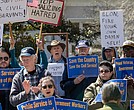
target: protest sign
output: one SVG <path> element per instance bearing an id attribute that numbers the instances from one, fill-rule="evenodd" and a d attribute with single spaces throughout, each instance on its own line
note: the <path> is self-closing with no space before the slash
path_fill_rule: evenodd
<path id="1" fill-rule="evenodd" d="M 0 69 L 0 90 L 9 90 L 11 88 L 12 80 L 15 74 L 20 71 L 20 68 L 8 68 L 6 69 Z"/>
<path id="2" fill-rule="evenodd" d="M 118 87 L 120 91 L 121 95 L 121 102 L 125 102 L 126 101 L 127 91 L 127 80 L 119 79 L 114 79 L 110 80 L 104 84 L 100 90 L 100 91 L 97 95 L 94 101 L 97 102 L 102 102 L 102 92 L 104 85 L 109 83 L 112 82 L 116 83 L 116 84 Z"/>
<path id="3" fill-rule="evenodd" d="M 47 24 L 59 25 L 57 24 L 59 24 L 63 9 L 64 3 L 64 1 L 62 0 L 39 0 L 39 3 L 37 7 L 32 7 L 28 6 L 28 15 L 30 20 L 34 20 L 39 22 L 43 22 Z"/>
<path id="4" fill-rule="evenodd" d="M 74 78 L 80 75 L 81 74 L 83 74 L 87 77 L 97 77 L 98 75 L 98 69 L 99 71 L 98 66 L 98 56 L 94 55 L 92 56 L 82 56 L 70 57 L 67 59 L 68 63 L 67 62 L 68 72 L 68 77 L 70 78 Z"/>
<path id="5" fill-rule="evenodd" d="M 123 25 L 123 11 L 121 10 L 107 10 L 105 11 L 100 11 L 100 19 L 101 35 L 101 43 L 102 47 L 111 47 L 122 46 L 122 45 L 124 41 Z"/>
<path id="6" fill-rule="evenodd" d="M 56 87 L 58 95 L 60 96 L 64 96 L 64 91 L 61 89 L 60 84 L 60 83 L 62 79 L 62 75 L 64 71 L 64 63 L 48 63 L 48 65 L 47 69 L 52 75 L 55 82 Z"/>
<path id="7" fill-rule="evenodd" d="M 80 101 L 76 100 L 68 99 L 56 98 L 56 100 L 57 110 L 88 110 L 88 104 L 85 102 Z"/>
<path id="8" fill-rule="evenodd" d="M 130 100 L 130 110 L 134 110 L 134 100 Z"/>
<path id="9" fill-rule="evenodd" d="M 0 24 L 0 46 L 2 46 L 3 33 L 3 24 Z"/>
<path id="10" fill-rule="evenodd" d="M 16 22 L 21 22 L 26 21 L 28 20 L 26 10 L 27 5 L 25 4 L 27 4 L 27 0 L 0 0 L 0 23 L 3 24 L 11 22 L 11 23 Z"/>
<path id="11" fill-rule="evenodd" d="M 132 76 L 134 79 L 134 58 L 120 58 L 122 59 L 117 59 L 115 60 L 115 64 L 116 78 L 118 79 L 122 79 L 126 77 L 127 76 Z"/>
<path id="12" fill-rule="evenodd" d="M 64 71 L 64 63 L 48 63 L 48 65 L 47 69 L 52 75 L 53 76 L 62 76 L 62 75 Z"/>
<path id="13" fill-rule="evenodd" d="M 48 98 L 44 98 L 30 101 L 24 102 L 18 105 L 17 108 L 19 110 L 57 110 L 56 104 L 55 101 L 55 97 L 50 97 Z"/>

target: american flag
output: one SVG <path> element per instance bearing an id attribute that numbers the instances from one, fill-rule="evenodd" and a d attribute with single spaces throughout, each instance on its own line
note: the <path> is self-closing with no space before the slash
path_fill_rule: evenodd
<path id="1" fill-rule="evenodd" d="M 27 5 L 33 7 L 38 7 L 38 0 L 27 0 Z"/>

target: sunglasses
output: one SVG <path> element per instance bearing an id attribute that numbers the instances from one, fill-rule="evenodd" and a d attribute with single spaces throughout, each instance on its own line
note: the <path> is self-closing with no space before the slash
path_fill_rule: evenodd
<path id="1" fill-rule="evenodd" d="M 105 71 L 101 70 L 100 73 L 104 73 L 102 72 L 107 73 L 111 71 L 108 70 L 103 70 Z"/>
<path id="2" fill-rule="evenodd" d="M 47 86 L 50 90 L 53 86 L 54 85 L 46 85 L 41 87 L 44 89 L 47 89 Z"/>
<path id="3" fill-rule="evenodd" d="M 9 57 L 0 57 L 0 61 L 2 61 L 4 59 L 6 61 L 8 61 Z"/>
<path id="4" fill-rule="evenodd" d="M 134 51 L 134 48 L 132 47 L 124 47 L 123 50 L 125 52 L 130 51 Z"/>

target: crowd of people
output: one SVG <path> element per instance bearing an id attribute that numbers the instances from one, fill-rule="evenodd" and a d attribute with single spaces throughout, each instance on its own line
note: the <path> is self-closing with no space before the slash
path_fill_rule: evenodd
<path id="1" fill-rule="evenodd" d="M 75 78 L 68 78 L 67 64 L 67 60 L 63 53 L 67 45 L 56 40 L 51 41 L 51 44 L 47 46 L 47 50 L 49 51 L 51 55 L 50 59 L 47 59 L 44 48 L 42 46 L 42 41 L 37 40 L 37 47 L 39 48 L 40 56 L 40 64 L 37 64 L 37 55 L 35 51 L 32 47 L 24 47 L 21 51 L 19 58 L 21 63 L 18 63 L 15 57 L 15 46 L 14 48 L 15 43 L 13 38 L 10 38 L 10 49 L 6 51 L 6 48 L 0 47 L 0 68 L 22 68 L 14 77 L 12 81 L 12 85 L 10 90 L 0 90 L 0 102 L 2 105 L 3 110 L 16 110 L 16 106 L 21 103 L 27 101 L 53 96 L 60 98 L 64 98 L 77 100 L 87 102 L 89 110 L 129 110 L 129 104 L 130 100 L 134 100 L 134 97 L 132 93 L 134 93 L 134 82 L 132 77 L 124 77 L 129 81 L 127 88 L 127 98 L 126 102 L 120 102 L 121 98 L 121 95 L 118 88 L 115 84 L 111 83 L 104 86 L 102 93 L 102 102 L 93 102 L 99 92 L 102 86 L 108 81 L 116 78 L 114 67 L 114 60 L 119 57 L 117 50 L 113 47 L 106 47 L 102 48 L 102 60 L 99 64 L 99 70 L 98 77 L 86 77 L 83 73 Z M 64 71 L 62 75 L 62 79 L 59 83 L 59 85 L 63 91 L 63 93 L 61 96 L 57 95 L 55 80 L 51 74 L 46 70 L 48 63 L 64 63 Z M 128 40 L 123 43 L 122 56 L 119 58 L 134 58 L 134 41 Z M 90 48 L 89 42 L 85 40 L 81 40 L 77 43 L 76 47 L 78 54 L 75 56 L 88 56 Z M 3 101 L 5 97 L 10 100 Z M 8 103 L 8 105 L 5 106 L 5 103 Z"/>

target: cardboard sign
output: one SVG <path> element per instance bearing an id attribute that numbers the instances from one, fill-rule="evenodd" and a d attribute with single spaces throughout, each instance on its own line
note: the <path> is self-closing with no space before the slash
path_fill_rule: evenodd
<path id="1" fill-rule="evenodd" d="M 105 11 L 100 11 L 100 18 L 101 34 L 101 43 L 102 47 L 115 47 L 122 46 L 122 45 L 124 41 L 123 25 L 123 11 L 121 10 L 107 10 Z"/>
<path id="2" fill-rule="evenodd" d="M 7 69 L 0 69 L 0 90 L 10 90 L 12 84 L 12 80 L 15 74 L 20 71 L 20 68 L 9 68 Z"/>
<path id="3" fill-rule="evenodd" d="M 0 46 L 2 46 L 3 33 L 3 24 L 0 24 Z"/>
<path id="4" fill-rule="evenodd" d="M 117 83 L 116 84 L 118 87 L 121 93 L 121 102 L 125 102 L 126 101 L 127 91 L 127 80 L 119 79 L 114 79 L 110 80 L 103 85 L 110 83 L 111 82 Z M 97 102 L 102 102 L 102 91 L 104 86 L 102 86 L 102 89 L 101 87 L 100 91 L 96 97 L 94 101 Z"/>
<path id="5" fill-rule="evenodd" d="M 48 65 L 47 69 L 52 75 L 53 76 L 62 76 L 62 75 L 64 71 L 64 63 L 48 63 Z"/>
<path id="6" fill-rule="evenodd" d="M 3 24 L 11 22 L 12 23 L 16 22 L 20 22 L 27 21 L 28 20 L 26 10 L 27 5 L 25 4 L 27 4 L 27 0 L 0 0 L 0 24 Z"/>
<path id="7" fill-rule="evenodd" d="M 82 56 L 70 57 L 67 59 L 68 63 L 67 62 L 68 72 L 68 77 L 70 78 L 74 78 L 80 75 L 81 74 L 83 74 L 87 77 L 97 77 L 99 72 L 98 69 L 99 71 L 98 64 L 98 56 L 94 55 L 92 56 Z"/>
<path id="8" fill-rule="evenodd" d="M 47 69 L 52 75 L 55 82 L 56 87 L 58 95 L 60 96 L 64 96 L 65 95 L 63 90 L 61 89 L 60 84 L 60 83 L 62 79 L 62 75 L 64 71 L 64 63 L 48 63 L 48 65 Z"/>
<path id="9" fill-rule="evenodd" d="M 82 102 L 82 101 L 67 99 L 57 98 L 56 99 L 57 110 L 88 110 L 88 104 L 86 102 Z"/>
<path id="10" fill-rule="evenodd" d="M 120 58 L 122 59 L 117 59 L 115 60 L 115 64 L 116 78 L 121 79 L 125 78 L 127 76 L 132 76 L 134 79 L 134 58 Z"/>
<path id="11" fill-rule="evenodd" d="M 28 6 L 28 15 L 30 20 L 34 20 L 39 22 L 43 22 L 47 24 L 59 25 L 58 24 L 59 22 L 62 14 L 64 3 L 64 1 L 62 0 L 39 0 L 39 2 L 38 7 L 32 7 Z"/>
<path id="12" fill-rule="evenodd" d="M 18 105 L 17 108 L 19 110 L 57 110 L 55 101 L 55 97 L 48 97 L 50 98 L 46 98 L 34 100 L 25 102 Z"/>

